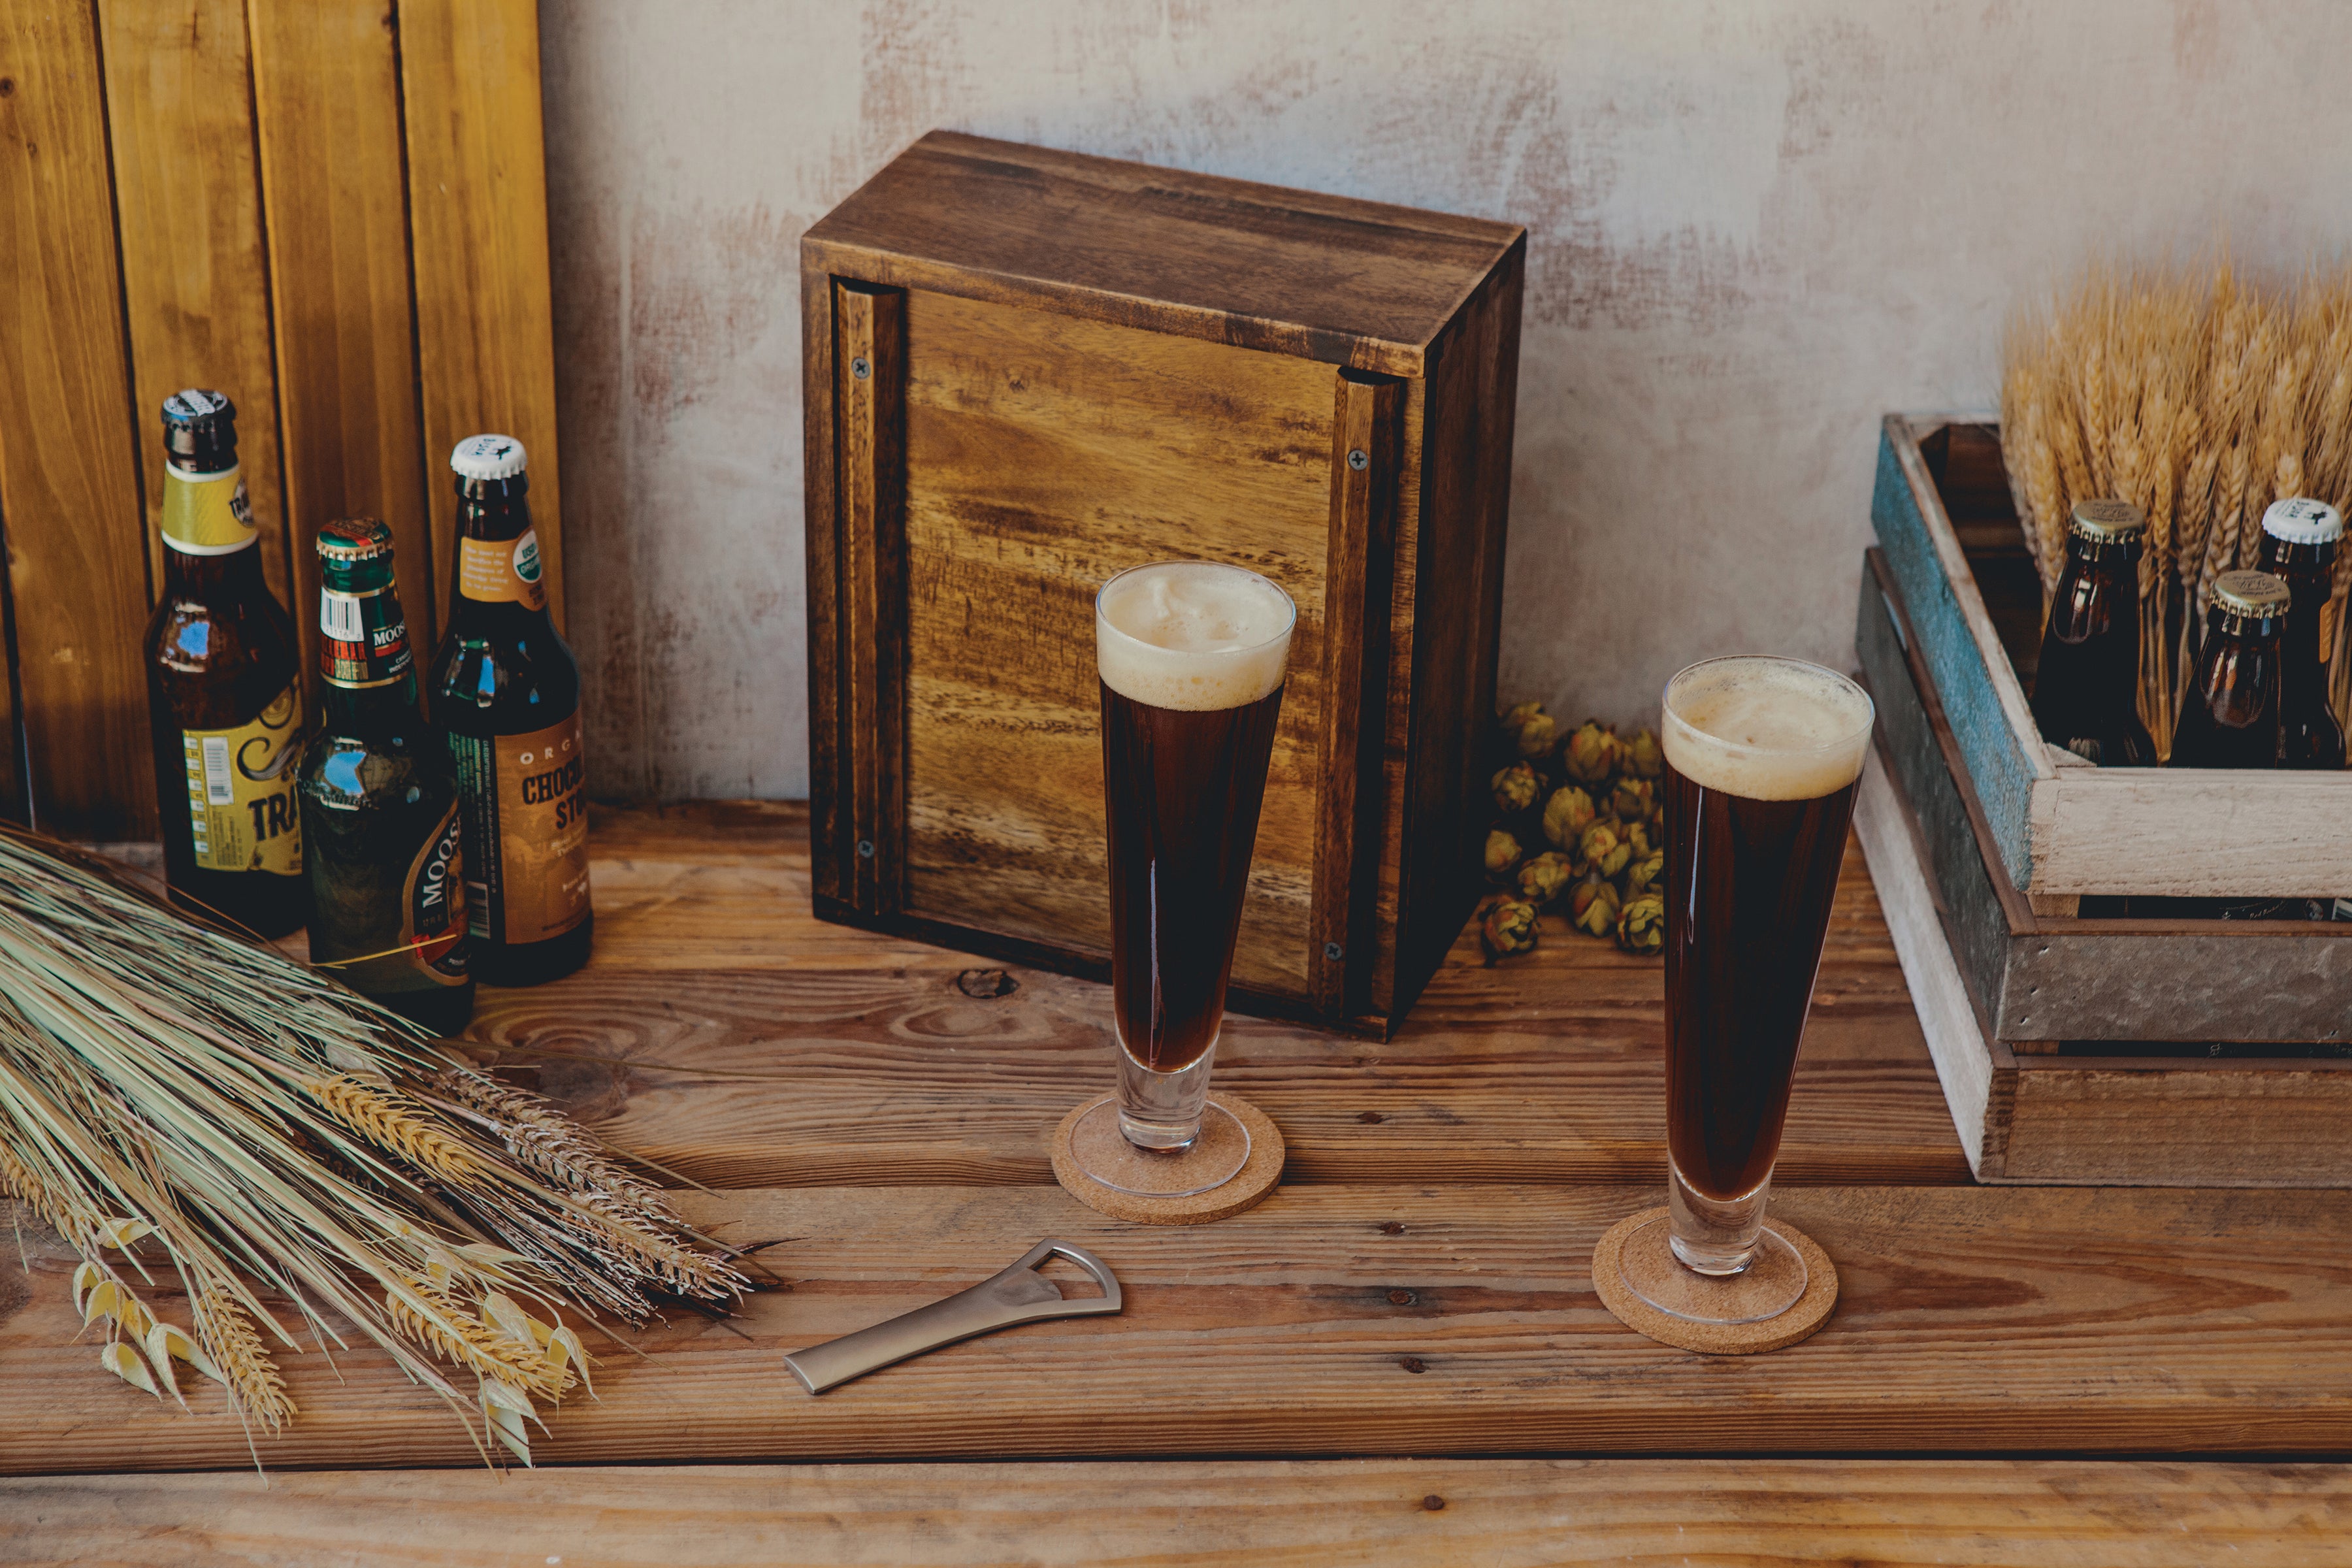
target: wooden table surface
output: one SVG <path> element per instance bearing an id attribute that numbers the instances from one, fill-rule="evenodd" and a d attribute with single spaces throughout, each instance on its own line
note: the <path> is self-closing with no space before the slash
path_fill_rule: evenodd
<path id="1" fill-rule="evenodd" d="M 718 1191 L 683 1197 L 713 1235 L 756 1243 L 781 1281 L 728 1323 L 681 1318 L 604 1355 L 596 1392 L 552 1415 L 534 1475 L 488 1476 L 450 1414 L 369 1351 L 286 1358 L 300 1419 L 258 1447 L 272 1484 L 255 1480 L 246 1436 L 208 1390 L 183 1414 L 104 1376 L 69 1308 L 68 1255 L 36 1226 L 1 1269 L 0 1563 L 488 1563 L 1187 1562 L 1257 1553 L 1287 1563 L 1409 1562 L 2352 1563 L 2352 1203 L 2329 1191 L 1979 1188 L 1970 1184 L 1859 852 L 1851 852 L 1802 1054 L 1775 1205 L 1824 1245 L 1843 1281 L 1836 1317 L 1816 1340 L 1766 1358 L 1707 1359 L 1662 1348 L 1618 1326 L 1591 1293 L 1587 1260 L 1601 1230 L 1656 1197 L 1663 1158 L 1658 967 L 1578 938 L 1490 970 L 1466 937 L 1392 1043 L 1234 1019 L 1217 1077 L 1277 1119 L 1291 1147 L 1284 1190 L 1254 1212 L 1207 1228 L 1149 1229 L 1104 1220 L 1052 1185 L 1045 1148 L 1058 1117 L 1110 1079 L 1103 988 L 1017 968 L 1001 996 L 982 961 L 813 921 L 802 809 L 744 804 L 602 814 L 595 826 L 598 956 L 579 976 L 532 991 L 483 992 L 473 1035 L 613 1138 Z M 1122 1315 L 1030 1326 L 945 1350 L 811 1399 L 780 1357 L 973 1283 L 1050 1234 L 1097 1250 L 1126 1288 Z"/>

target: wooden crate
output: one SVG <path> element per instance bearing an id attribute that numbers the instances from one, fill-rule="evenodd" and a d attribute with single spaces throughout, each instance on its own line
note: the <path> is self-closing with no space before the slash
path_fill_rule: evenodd
<path id="1" fill-rule="evenodd" d="M 1867 552 L 1857 615 L 1856 656 L 1878 705 L 1878 733 L 1893 774 L 1918 821 L 1955 954 L 1988 1036 L 2032 1050 L 2062 1042 L 2343 1043 L 2352 1026 L 2352 921 L 2084 919 L 2037 909 L 2006 877 L 1991 821 L 1971 779 L 1948 705 L 1926 662 L 1926 643 L 1884 552 Z"/>
<path id="2" fill-rule="evenodd" d="M 306 683 L 315 680 L 316 527 L 337 515 L 383 516 L 397 540 L 403 605 L 418 645 L 432 647 L 454 546 L 455 506 L 446 459 L 457 439 L 485 428 L 514 434 L 529 447 L 538 534 L 561 616 L 562 545 L 536 11 L 529 0 L 110 0 L 109 5 L 0 5 L 0 471 L 14 679 L 0 683 L 7 765 L 0 768 L 0 814 L 83 840 L 151 840 L 158 830 L 141 639 L 161 574 L 162 399 L 185 385 L 226 390 L 237 405 L 240 453 L 268 584 L 294 614 Z"/>
<path id="3" fill-rule="evenodd" d="M 2263 1055 L 2263 1019 L 2284 1016 L 2317 1037 L 2342 1040 L 2352 932 L 2322 926 L 2323 942 L 2297 940 L 2303 923 L 2086 920 L 2037 914 L 2008 880 L 1885 556 L 1872 550 L 1863 578 L 1856 649 L 1879 713 L 1876 741 L 1856 806 L 1856 827 L 1970 1168 L 1985 1182 L 2283 1186 L 2352 1186 L 2352 1142 L 2342 1132 L 2352 1110 L 2352 1058 L 2320 1054 Z"/>
<path id="4" fill-rule="evenodd" d="M 1382 1031 L 1410 1005 L 1475 903 L 1485 791 L 1476 765 L 1493 700 L 1525 240 L 1517 227 L 933 132 L 807 232 L 803 249 L 815 900 L 824 916 L 1087 974 L 1104 973 L 1108 932 L 1091 595 L 1117 570 L 1168 556 L 1226 561 L 1265 573 L 1289 591 L 1300 613 L 1234 972 L 1235 1005 Z"/>
<path id="5" fill-rule="evenodd" d="M 2352 893 L 2352 773 L 2105 769 L 2054 763 L 2032 721 L 2024 683 L 2039 645 L 2039 595 L 2011 506 L 1995 426 L 1979 416 L 1895 415 L 1885 417 L 1872 517 L 2010 882 L 2044 900 L 2090 895 L 2336 896 Z"/>

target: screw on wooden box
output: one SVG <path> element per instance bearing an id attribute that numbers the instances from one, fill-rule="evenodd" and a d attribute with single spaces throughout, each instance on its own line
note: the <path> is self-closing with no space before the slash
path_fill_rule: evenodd
<path id="1" fill-rule="evenodd" d="M 1207 558 L 1264 572 L 1292 595 L 1300 615 L 1234 972 L 1234 1005 L 1384 1034 L 1409 1007 L 1475 904 L 1484 797 L 1477 743 L 1492 711 L 1525 246 L 1521 228 L 934 132 L 809 230 L 803 251 L 814 898 L 820 915 L 1088 976 L 1104 974 L 1108 937 L 1091 595 L 1114 572 L 1157 558 Z"/>

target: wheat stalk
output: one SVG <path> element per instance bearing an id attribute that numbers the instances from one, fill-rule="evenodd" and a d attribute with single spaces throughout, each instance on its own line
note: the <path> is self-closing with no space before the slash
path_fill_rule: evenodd
<path id="1" fill-rule="evenodd" d="M 297 1349 L 293 1330 L 260 1304 L 264 1292 L 324 1347 L 365 1341 L 528 1463 L 523 1421 L 530 1397 L 559 1398 L 585 1360 L 572 1329 L 531 1316 L 514 1298 L 641 1320 L 673 1294 L 726 1301 L 745 1285 L 728 1263 L 700 1251 L 656 1193 L 606 1159 L 553 1108 L 467 1085 L 464 1059 L 412 1026 L 267 948 L 163 907 L 122 873 L 17 829 L 0 830 L 0 1186 L 53 1225 L 83 1257 L 75 1291 L 108 1324 L 107 1369 L 152 1393 L 175 1392 L 174 1358 L 216 1376 L 248 1428 L 276 1429 L 297 1412 L 263 1336 Z M 186 1289 L 194 1332 L 158 1321 L 131 1279 L 149 1272 L 153 1253 L 177 1272 Z M 452 1076 L 509 1121 L 436 1104 Z M 452 1364 L 487 1382 L 465 1390 L 440 1369 Z"/>
<path id="2" fill-rule="evenodd" d="M 2203 267 L 2122 273 L 2105 263 L 2089 268 L 2067 293 L 2013 318 L 2002 342 L 2001 414 L 2012 497 L 2047 601 L 2063 567 L 2065 522 L 2076 501 L 2116 496 L 2139 505 L 2149 524 L 2139 582 L 2142 620 L 2141 709 L 2165 753 L 2183 675 L 2220 574 L 2258 563 L 2263 513 L 2272 500 L 2307 494 L 2343 507 L 2352 500 L 2352 266 L 2307 275 L 2286 289 L 2252 285 L 2238 276 L 2225 251 Z M 2340 716 L 2352 717 L 2352 657 L 2341 637 L 2331 684 Z M 2337 597 L 2352 587 L 2352 550 L 2337 561 Z"/>

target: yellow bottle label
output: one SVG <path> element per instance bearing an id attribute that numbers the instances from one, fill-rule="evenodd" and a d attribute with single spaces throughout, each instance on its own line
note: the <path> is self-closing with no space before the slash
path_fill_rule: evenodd
<path id="1" fill-rule="evenodd" d="M 216 474 L 190 474 L 167 462 L 161 531 L 167 545 L 185 554 L 213 555 L 232 553 L 251 545 L 257 536 L 239 466 Z"/>
<path id="2" fill-rule="evenodd" d="M 299 689 L 291 684 L 250 723 L 231 730 L 183 731 L 195 862 L 200 868 L 223 871 L 257 871 L 282 876 L 299 876 L 303 869 L 295 784 L 301 738 Z"/>
<path id="3" fill-rule="evenodd" d="M 528 530 L 511 542 L 460 538 L 458 594 L 467 599 L 482 602 L 519 602 L 532 609 L 543 608 L 546 603 L 543 567 L 534 530 Z"/>

